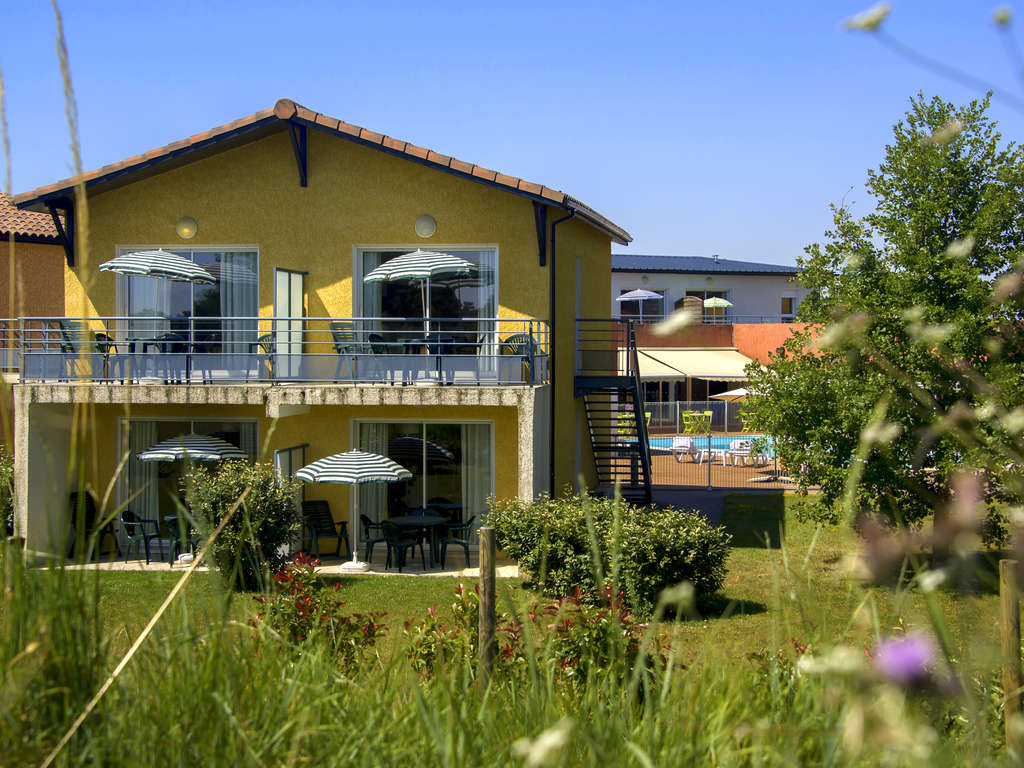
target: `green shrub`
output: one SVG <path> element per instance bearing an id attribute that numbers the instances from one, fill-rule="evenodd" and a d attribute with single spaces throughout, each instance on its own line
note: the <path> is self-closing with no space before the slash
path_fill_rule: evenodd
<path id="1" fill-rule="evenodd" d="M 565 597 L 577 589 L 594 594 L 607 586 L 626 592 L 629 607 L 640 616 L 651 613 L 662 590 L 684 581 L 692 583 L 697 597 L 717 592 L 723 583 L 730 536 L 723 529 L 711 525 L 701 514 L 673 509 L 644 508 L 604 498 L 568 495 L 557 498 L 544 497 L 531 503 L 513 499 L 491 501 L 487 522 L 495 528 L 497 545 L 518 562 L 528 577 L 530 586 L 550 595 Z"/>
<path id="2" fill-rule="evenodd" d="M 14 463 L 13 456 L 4 445 L 0 445 L 0 517 L 4 522 L 7 535 L 13 534 L 14 528 Z"/>
<path id="3" fill-rule="evenodd" d="M 204 540 L 210 535 L 248 488 L 248 494 L 217 538 L 207 556 L 231 588 L 254 590 L 269 583 L 269 574 L 280 570 L 285 563 L 287 546 L 298 533 L 300 524 L 295 499 L 300 486 L 299 480 L 279 477 L 270 463 L 223 462 L 214 472 L 199 464 L 192 468 L 181 481 L 188 505 Z"/>

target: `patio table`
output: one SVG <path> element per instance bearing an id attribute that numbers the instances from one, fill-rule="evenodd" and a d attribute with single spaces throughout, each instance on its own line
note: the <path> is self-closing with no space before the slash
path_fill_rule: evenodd
<path id="1" fill-rule="evenodd" d="M 438 528 L 447 525 L 448 521 L 439 515 L 429 514 L 411 514 L 388 518 L 390 522 L 400 527 L 412 529 L 421 529 L 427 531 L 430 537 L 430 555 L 429 560 L 431 569 L 435 567 L 435 557 L 437 545 L 436 533 Z"/>

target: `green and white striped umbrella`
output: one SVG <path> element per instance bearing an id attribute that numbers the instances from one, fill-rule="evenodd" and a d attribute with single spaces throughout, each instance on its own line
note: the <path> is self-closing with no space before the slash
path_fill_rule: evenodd
<path id="1" fill-rule="evenodd" d="M 121 274 L 159 278 L 166 278 L 173 281 L 212 284 L 216 284 L 216 279 L 205 269 L 189 260 L 174 253 L 160 249 L 153 251 L 140 251 L 118 256 L 98 266 L 101 271 L 108 271 Z"/>
<path id="2" fill-rule="evenodd" d="M 394 461 L 382 455 L 354 450 L 322 458 L 297 470 L 295 476 L 303 481 L 313 483 L 332 483 L 354 485 L 388 482 L 411 479 L 412 473 Z M 358 561 L 357 554 L 359 538 L 358 532 L 359 514 L 358 507 L 359 495 L 358 486 L 353 493 L 353 504 L 350 519 L 350 529 L 353 533 L 352 559 L 351 564 L 345 563 L 342 568 L 353 571 L 368 571 L 368 565 Z"/>
<path id="3" fill-rule="evenodd" d="M 416 251 L 398 256 L 380 265 L 364 276 L 363 283 L 390 282 L 401 280 L 421 280 L 422 305 L 425 319 L 424 327 L 426 336 L 430 334 L 430 309 L 429 302 L 431 277 L 456 277 L 472 275 L 479 267 L 474 263 L 452 254 L 417 249 Z"/>
<path id="4" fill-rule="evenodd" d="M 196 461 L 217 461 L 227 459 L 248 459 L 246 452 L 224 440 L 213 436 L 190 433 L 171 438 L 154 445 L 137 455 L 138 460 L 146 462 L 155 461 L 173 461 L 186 458 Z"/>
<path id="5" fill-rule="evenodd" d="M 442 275 L 470 275 L 477 269 L 477 265 L 467 260 L 452 254 L 417 249 L 416 251 L 392 258 L 374 269 L 364 277 L 364 282 L 386 282 L 410 279 L 420 279 L 425 280 Z"/>
<path id="6" fill-rule="evenodd" d="M 313 483 L 331 483 L 357 485 L 367 483 L 390 482 L 412 478 L 411 472 L 387 457 L 377 454 L 354 450 L 329 456 L 311 463 L 296 471 L 295 476 L 303 481 Z"/>

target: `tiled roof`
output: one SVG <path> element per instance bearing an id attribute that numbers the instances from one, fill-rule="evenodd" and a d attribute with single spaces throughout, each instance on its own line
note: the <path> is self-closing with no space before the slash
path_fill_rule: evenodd
<path id="1" fill-rule="evenodd" d="M 0 192 L 0 240 L 7 240 L 9 235 L 13 233 L 16 240 L 28 240 L 57 242 L 59 236 L 50 214 L 20 210 L 13 205 L 6 194 Z"/>
<path id="2" fill-rule="evenodd" d="M 456 159 L 413 144 L 377 133 L 313 111 L 288 99 L 281 99 L 272 108 L 125 160 L 15 196 L 14 202 L 22 207 L 39 207 L 44 199 L 68 195 L 75 185 L 84 182 L 87 188 L 108 184 L 121 177 L 183 156 L 187 153 L 202 150 L 216 143 L 238 138 L 245 133 L 258 137 L 289 122 L 314 127 L 370 147 L 515 193 L 574 212 L 576 216 L 608 235 L 615 242 L 625 245 L 632 241 L 630 234 L 588 206 L 560 191 Z"/>
<path id="3" fill-rule="evenodd" d="M 794 276 L 798 273 L 796 267 L 773 264 L 751 262 L 709 257 L 656 255 L 626 254 L 612 254 L 612 272 L 637 272 L 699 274 L 715 273 L 720 274 L 781 275 Z"/>

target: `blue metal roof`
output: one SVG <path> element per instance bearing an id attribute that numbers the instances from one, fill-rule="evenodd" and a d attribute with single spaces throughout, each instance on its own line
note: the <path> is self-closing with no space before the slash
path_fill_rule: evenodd
<path id="1" fill-rule="evenodd" d="M 724 274 L 780 275 L 793 276 L 797 274 L 797 267 L 773 264 L 750 262 L 711 257 L 630 254 L 612 254 L 612 272 L 633 272 L 699 274 L 717 273 Z"/>

